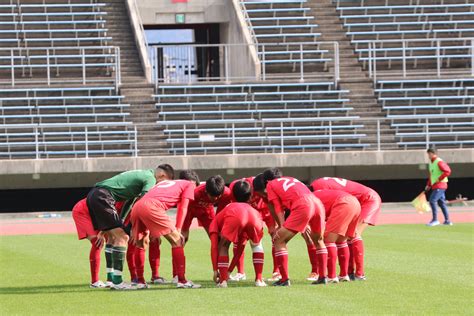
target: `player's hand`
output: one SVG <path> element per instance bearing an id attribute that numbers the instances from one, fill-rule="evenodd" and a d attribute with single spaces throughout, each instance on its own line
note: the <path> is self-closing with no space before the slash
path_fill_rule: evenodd
<path id="1" fill-rule="evenodd" d="M 425 191 L 426 192 L 430 191 L 431 187 L 429 186 L 425 186 L 424 192 Z"/>
<path id="2" fill-rule="evenodd" d="M 97 241 L 96 239 L 95 246 L 98 248 L 102 248 L 105 243 L 105 236 L 104 232 L 100 231 L 97 236 Z"/>
<path id="3" fill-rule="evenodd" d="M 218 271 L 214 271 L 213 276 L 213 280 L 216 284 L 219 283 L 219 273 Z"/>

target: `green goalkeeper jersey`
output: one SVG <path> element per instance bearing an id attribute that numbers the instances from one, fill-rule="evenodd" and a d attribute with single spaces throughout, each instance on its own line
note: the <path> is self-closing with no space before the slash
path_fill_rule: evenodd
<path id="1" fill-rule="evenodd" d="M 96 187 L 104 188 L 108 190 L 116 201 L 123 201 L 130 200 L 143 195 L 156 184 L 155 173 L 154 169 L 148 169 L 146 170 L 134 170 L 121 173 L 103 181 L 96 183 Z"/>

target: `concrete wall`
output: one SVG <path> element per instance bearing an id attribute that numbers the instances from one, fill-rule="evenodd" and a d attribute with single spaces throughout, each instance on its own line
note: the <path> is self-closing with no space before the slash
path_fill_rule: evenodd
<path id="1" fill-rule="evenodd" d="M 176 157 L 169 156 L 161 157 L 118 158 L 72 159 L 24 160 L 3 160 L 0 164 L 0 189 L 35 188 L 86 187 L 93 185 L 97 181 L 126 170 L 146 168 L 153 168 L 162 163 L 170 163 L 177 169 L 195 169 L 203 179 L 215 174 L 221 174 L 227 181 L 244 176 L 254 175 L 269 167 L 282 167 L 285 174 L 294 176 L 304 181 L 308 181 L 320 176 L 337 176 L 359 180 L 408 179 L 426 178 L 427 172 L 426 168 L 427 160 L 425 150 L 411 150 L 409 151 L 314 153 L 278 154 L 257 155 L 253 154 L 232 156 L 228 155 Z M 440 156 L 449 163 L 453 171 L 451 178 L 465 178 L 474 177 L 474 149 L 459 149 L 457 150 L 440 150 Z"/>
<path id="2" fill-rule="evenodd" d="M 182 13 L 186 14 L 186 24 L 215 23 L 227 23 L 229 20 L 229 13 L 231 6 L 231 0 L 191 0 L 187 3 L 177 3 L 173 4 L 170 0 L 137 0 L 138 5 L 144 25 L 175 24 L 175 13 Z"/>

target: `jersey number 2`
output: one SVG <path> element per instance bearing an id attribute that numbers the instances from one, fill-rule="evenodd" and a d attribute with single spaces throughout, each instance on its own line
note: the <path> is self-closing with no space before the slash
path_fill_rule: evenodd
<path id="1" fill-rule="evenodd" d="M 278 178 L 277 181 L 284 181 L 283 185 L 283 189 L 286 193 L 290 187 L 294 186 L 296 182 L 300 182 L 296 179 L 280 178 Z"/>

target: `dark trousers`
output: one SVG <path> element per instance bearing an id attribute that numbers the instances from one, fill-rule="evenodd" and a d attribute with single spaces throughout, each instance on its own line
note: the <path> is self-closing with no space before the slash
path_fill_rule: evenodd
<path id="1" fill-rule="evenodd" d="M 447 190 L 441 189 L 433 189 L 430 195 L 429 201 L 432 211 L 433 219 L 431 220 L 436 221 L 437 219 L 437 204 L 438 204 L 442 211 L 445 219 L 445 221 L 449 221 L 449 215 L 446 203 L 445 192 Z"/>

